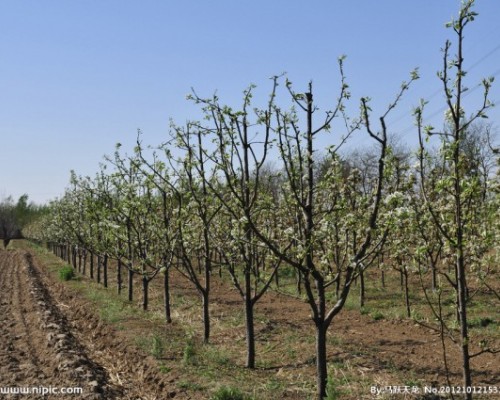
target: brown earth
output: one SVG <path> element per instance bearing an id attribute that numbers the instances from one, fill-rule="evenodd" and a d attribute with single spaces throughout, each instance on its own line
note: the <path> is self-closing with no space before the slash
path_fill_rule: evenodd
<path id="1" fill-rule="evenodd" d="M 115 326 L 103 323 L 90 302 L 68 289 L 66 285 L 53 279 L 30 250 L 0 251 L 0 387 L 12 386 L 83 387 L 83 395 L 49 396 L 43 398 L 125 399 L 209 399 L 208 393 L 178 387 L 178 381 L 186 378 L 175 368 L 182 358 L 182 354 L 174 354 L 167 357 L 170 373 L 160 373 L 157 361 L 134 346 L 130 339 L 136 329 L 151 330 L 155 327 L 147 321 L 128 321 L 127 329 L 118 330 Z M 334 321 L 329 332 L 329 360 L 336 366 L 333 373 L 341 380 L 348 369 L 349 379 L 342 383 L 350 389 L 339 399 L 388 399 L 425 398 L 405 394 L 377 396 L 370 393 L 370 387 L 400 386 L 416 384 L 437 388 L 447 385 L 442 356 L 442 343 L 436 332 L 407 319 L 392 320 L 386 319 L 376 320 L 355 310 L 344 310 Z M 314 392 L 314 332 L 307 305 L 297 299 L 272 292 L 264 296 L 256 307 L 257 356 L 260 366 L 253 377 L 257 379 L 284 379 L 289 383 L 280 397 L 290 399 L 308 399 Z M 240 350 L 230 353 L 232 364 L 244 365 L 244 326 L 240 323 L 228 330 L 227 325 L 242 306 L 238 294 L 222 281 L 214 279 L 212 299 L 213 330 L 211 340 L 213 345 L 233 346 Z M 473 380 L 475 387 L 494 386 L 500 390 L 500 355 L 486 353 L 472 359 Z M 446 340 L 451 381 L 453 385 L 461 385 L 460 356 L 458 346 Z M 188 284 L 177 276 L 173 278 L 174 293 L 196 297 Z M 161 302 L 153 299 L 160 296 L 161 288 L 152 287 L 151 306 L 161 312 Z M 174 302 L 174 318 L 181 319 L 182 305 Z M 191 315 L 191 322 L 198 329 L 202 322 Z M 365 383 L 361 390 L 355 387 L 357 378 Z M 310 382 L 310 390 L 304 390 L 299 382 Z M 25 395 L 20 398 L 34 399 L 43 397 L 38 395 Z M 476 398 L 496 399 L 499 395 L 488 395 Z M 229 370 L 221 368 L 221 382 Z M 490 347 L 499 348 L 500 344 L 497 339 Z M 293 343 L 283 338 L 294 337 Z"/>
<path id="2" fill-rule="evenodd" d="M 154 360 L 148 358 L 132 347 L 127 346 L 113 330 L 102 324 L 85 302 L 65 293 L 64 286 L 56 282 L 50 282 L 41 273 L 41 269 L 30 253 L 22 250 L 0 251 L 0 388 L 12 387 L 83 388 L 83 394 L 42 396 L 36 393 L 23 395 L 23 399 L 81 398 L 86 399 L 151 399 L 168 398 L 174 395 L 180 399 L 185 398 L 181 394 L 169 391 L 159 378 Z M 0 394 L 0 398 L 20 398 L 10 395 Z"/>

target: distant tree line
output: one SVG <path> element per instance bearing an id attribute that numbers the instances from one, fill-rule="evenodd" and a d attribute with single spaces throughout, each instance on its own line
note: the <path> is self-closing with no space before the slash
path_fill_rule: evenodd
<path id="1" fill-rule="evenodd" d="M 26 193 L 19 197 L 16 203 L 11 195 L 0 201 L 0 237 L 3 241 L 4 248 L 7 247 L 11 240 L 16 239 L 20 239 L 24 237 L 23 232 L 23 228 L 28 225 L 46 211 L 48 211 L 48 207 L 44 206 L 39 206 L 33 203 L 28 202 L 29 198 Z"/>

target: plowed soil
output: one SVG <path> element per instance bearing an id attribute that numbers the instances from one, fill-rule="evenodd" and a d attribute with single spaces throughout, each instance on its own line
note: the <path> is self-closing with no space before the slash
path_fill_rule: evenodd
<path id="1" fill-rule="evenodd" d="M 0 388 L 43 388 L 59 390 L 65 388 L 81 388 L 83 393 L 70 395 L 56 394 L 43 396 L 37 392 L 20 396 L 0 393 L 0 398 L 47 399 L 55 398 L 60 399 L 72 398 L 85 399 L 145 399 L 168 398 L 172 395 L 156 377 L 154 362 L 133 348 L 128 348 L 114 332 L 105 326 L 82 303 L 76 300 L 70 303 L 63 302 L 64 290 L 61 284 L 47 281 L 47 277 L 42 275 L 31 254 L 22 250 L 0 251 Z M 180 394 L 175 398 L 184 398 Z"/>

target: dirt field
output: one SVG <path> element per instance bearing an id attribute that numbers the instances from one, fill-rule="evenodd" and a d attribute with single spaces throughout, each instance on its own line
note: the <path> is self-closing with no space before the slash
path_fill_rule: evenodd
<path id="1" fill-rule="evenodd" d="M 158 361 L 133 343 L 138 332 L 153 332 L 158 325 L 154 320 L 129 318 L 117 324 L 105 323 L 90 301 L 52 276 L 31 250 L 0 250 L 0 387 L 82 387 L 83 394 L 42 396 L 36 394 L 17 396 L 0 395 L 0 398 L 53 399 L 207 399 L 219 382 L 254 387 L 254 396 L 259 399 L 272 389 L 281 399 L 311 399 L 314 392 L 314 341 L 308 306 L 298 300 L 271 292 L 258 303 L 256 319 L 258 369 L 249 373 L 244 367 L 244 326 L 239 310 L 237 294 L 221 281 L 214 280 L 212 309 L 213 327 L 210 362 L 217 364 L 209 371 L 202 362 L 182 366 L 182 343 L 176 347 L 174 341 L 185 340 L 187 329 L 196 332 L 201 323 L 193 306 L 198 300 L 186 283 L 174 277 L 174 323 L 164 337 L 172 342 Z M 376 396 L 370 392 L 372 385 L 381 388 L 389 385 L 441 387 L 446 384 L 442 358 L 442 344 L 435 332 L 420 326 L 410 319 L 375 319 L 356 310 L 343 310 L 330 329 L 328 350 L 332 373 L 343 389 L 340 399 L 403 399 L 424 397 L 405 394 Z M 474 386 L 500 386 L 500 356 L 486 353 L 472 360 Z M 457 347 L 449 342 L 447 346 L 453 386 L 461 383 L 460 358 Z M 208 361 L 208 348 L 198 348 Z M 500 396 L 488 395 L 480 398 L 494 399 Z M 155 306 L 153 289 L 152 313 Z M 500 342 L 490 344 L 498 347 Z"/>
<path id="2" fill-rule="evenodd" d="M 24 399 L 56 398 L 111 399 L 138 399 L 169 398 L 169 391 L 155 379 L 154 366 L 149 360 L 132 348 L 125 347 L 119 337 L 115 337 L 112 331 L 100 323 L 97 317 L 85 309 L 85 304 L 64 294 L 61 284 L 50 282 L 42 275 L 36 262 L 28 252 L 20 250 L 0 251 L 0 387 L 11 387 L 82 388 L 83 394 L 41 396 L 37 394 L 27 394 L 20 397 Z M 14 398 L 14 396 L 0 394 L 0 398 Z"/>

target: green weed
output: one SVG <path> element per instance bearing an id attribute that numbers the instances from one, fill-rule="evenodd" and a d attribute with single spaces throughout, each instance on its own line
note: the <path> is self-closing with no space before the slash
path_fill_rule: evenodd
<path id="1" fill-rule="evenodd" d="M 154 358 L 159 359 L 163 357 L 165 350 L 165 343 L 163 338 L 158 334 L 153 334 L 146 337 L 140 337 L 136 338 L 136 345 L 146 352 L 154 357 Z"/>
<path id="2" fill-rule="evenodd" d="M 218 389 L 210 398 L 210 400 L 250 400 L 250 397 L 249 397 L 245 395 L 238 389 L 231 387 L 225 387 L 223 386 Z"/>
<path id="3" fill-rule="evenodd" d="M 326 400 L 335 400 L 340 399 L 343 393 L 343 392 L 340 388 L 339 390 L 340 383 L 338 380 L 331 376 L 328 380 L 327 382 L 326 395 L 327 393 Z"/>
<path id="4" fill-rule="evenodd" d="M 360 310 L 360 314 L 363 315 L 368 315 L 370 312 L 371 311 L 370 308 L 366 307 L 361 307 Z"/>
<path id="5" fill-rule="evenodd" d="M 168 373 L 172 371 L 172 368 L 167 366 L 163 364 L 160 364 L 159 367 L 160 372 L 163 373 L 167 374 Z"/>
<path id="6" fill-rule="evenodd" d="M 474 328 L 483 328 L 496 324 L 496 321 L 491 318 L 487 317 L 477 317 L 479 318 L 474 318 L 469 320 L 468 325 L 469 327 Z"/>
<path id="7" fill-rule="evenodd" d="M 75 277 L 75 273 L 73 268 L 70 266 L 65 266 L 61 268 L 60 268 L 58 273 L 59 277 L 60 280 L 64 281 L 68 281 L 74 278 Z"/>
<path id="8" fill-rule="evenodd" d="M 283 389 L 284 388 L 284 384 L 281 382 L 273 378 L 272 377 L 269 381 L 265 386 L 265 390 L 268 391 L 278 391 Z"/>
<path id="9" fill-rule="evenodd" d="M 196 360 L 196 351 L 194 341 L 192 337 L 189 337 L 184 348 L 183 355 L 183 363 L 186 365 L 191 365 L 195 364 Z"/>
<path id="10" fill-rule="evenodd" d="M 214 347 L 210 345 L 204 345 L 203 348 L 203 357 L 205 361 L 209 364 L 215 364 L 219 366 L 227 366 L 230 362 L 230 357 L 226 354 L 224 349 Z M 191 357 L 190 355 L 187 355 L 188 345 L 186 345 L 184 352 L 184 356 Z M 190 348 L 188 352 L 192 351 Z"/>
<path id="11" fill-rule="evenodd" d="M 157 359 L 158 359 L 162 357 L 164 353 L 165 347 L 164 341 L 162 337 L 156 334 L 152 337 L 152 341 L 151 354 Z"/>
<path id="12" fill-rule="evenodd" d="M 371 317 L 376 321 L 380 320 L 385 319 L 385 317 L 383 313 L 379 311 L 376 311 L 371 314 Z"/>

